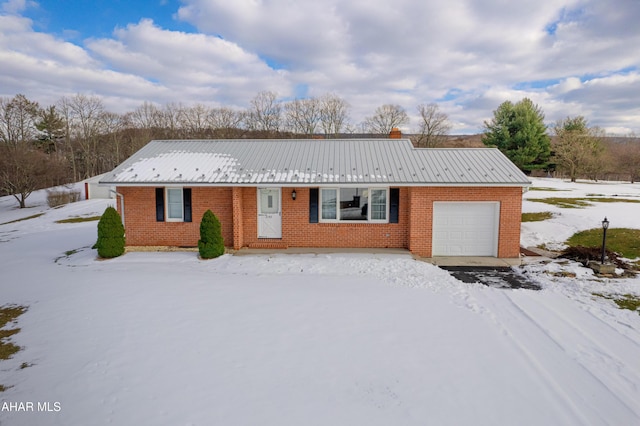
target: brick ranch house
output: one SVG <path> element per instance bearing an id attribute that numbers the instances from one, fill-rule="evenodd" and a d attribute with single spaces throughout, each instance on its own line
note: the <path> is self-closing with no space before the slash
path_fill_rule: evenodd
<path id="1" fill-rule="evenodd" d="M 497 149 L 418 149 L 407 139 L 394 137 L 388 139 L 168 140 L 153 140 L 103 178 L 99 183 L 116 186 L 118 209 L 125 225 L 127 246 L 162 246 L 195 247 L 199 238 L 199 223 L 205 211 L 211 209 L 221 222 L 225 245 L 234 249 L 251 248 L 323 247 L 328 248 L 404 248 L 421 257 L 452 256 L 486 256 L 518 259 L 520 252 L 520 228 L 523 189 L 530 185 L 528 178 Z"/>

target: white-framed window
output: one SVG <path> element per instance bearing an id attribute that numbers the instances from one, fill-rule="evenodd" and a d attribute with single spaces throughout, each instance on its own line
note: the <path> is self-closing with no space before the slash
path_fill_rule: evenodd
<path id="1" fill-rule="evenodd" d="M 322 220 L 338 220 L 337 211 L 338 188 L 321 188 L 321 202 L 320 204 L 321 212 L 320 216 Z"/>
<path id="2" fill-rule="evenodd" d="M 370 220 L 377 220 L 386 221 L 388 217 L 388 198 L 386 189 L 371 189 L 369 202 L 370 206 Z"/>
<path id="3" fill-rule="evenodd" d="M 167 213 L 166 220 L 169 221 L 183 221 L 184 219 L 183 192 L 183 188 L 166 188 L 166 209 Z"/>
<path id="4" fill-rule="evenodd" d="M 320 193 L 319 214 L 321 222 L 347 222 L 356 221 L 384 223 L 388 223 L 389 213 L 389 188 L 353 187 L 341 187 L 339 188 L 320 188 Z"/>

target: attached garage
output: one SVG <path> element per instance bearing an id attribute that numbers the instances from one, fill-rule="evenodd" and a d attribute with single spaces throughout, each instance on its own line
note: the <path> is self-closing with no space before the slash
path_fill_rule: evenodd
<path id="1" fill-rule="evenodd" d="M 433 208 L 432 251 L 434 256 L 497 256 L 498 249 L 500 214 L 500 202 L 433 202 Z"/>

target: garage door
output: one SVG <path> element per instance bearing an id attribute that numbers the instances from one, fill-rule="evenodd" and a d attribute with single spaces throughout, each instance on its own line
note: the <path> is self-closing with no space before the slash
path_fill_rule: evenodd
<path id="1" fill-rule="evenodd" d="M 433 209 L 433 233 L 432 250 L 433 256 L 497 256 L 499 217 L 500 206 L 499 202 L 434 202 Z"/>

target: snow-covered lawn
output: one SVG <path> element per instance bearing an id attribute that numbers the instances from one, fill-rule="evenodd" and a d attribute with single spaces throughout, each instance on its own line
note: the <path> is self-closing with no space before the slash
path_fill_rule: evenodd
<path id="1" fill-rule="evenodd" d="M 530 264 L 522 270 L 544 287 L 541 291 L 503 290 L 461 283 L 439 268 L 402 254 L 333 254 L 224 256 L 216 260 L 199 261 L 195 253 L 130 253 L 114 260 L 98 261 L 90 247 L 96 239 L 96 222 L 57 224 L 58 218 L 101 215 L 108 201 L 86 201 L 48 210 L 42 194 L 35 194 L 27 201 L 42 205 L 25 211 L 15 211 L 9 198 L 0 198 L 0 223 L 44 211 L 44 216 L 0 226 L 0 305 L 18 304 L 30 307 L 17 321 L 21 331 L 12 339 L 23 348 L 12 360 L 0 361 L 0 383 L 12 387 L 0 395 L 1 403 L 33 403 L 33 411 L 1 411 L 0 424 L 5 425 L 510 425 L 640 425 L 640 314 L 619 309 L 610 301 L 593 296 L 591 292 L 640 294 L 640 279 L 599 280 L 575 263 Z M 546 222 L 523 224 L 523 245 L 559 244 L 576 230 L 597 227 L 606 215 L 613 226 L 639 227 L 640 204 L 597 204 L 586 209 L 562 209 L 525 200 L 524 211 L 553 211 L 561 214 Z M 529 191 L 525 198 L 617 193 L 640 198 L 640 185 L 572 184 L 554 180 L 535 180 L 535 186 L 569 189 L 555 192 Z M 547 273 L 562 270 L 577 273 L 577 278 L 557 277 Z"/>
<path id="2" fill-rule="evenodd" d="M 563 249 L 563 242 L 578 231 L 594 228 L 600 228 L 602 220 L 607 216 L 611 228 L 640 228 L 640 184 L 597 182 L 582 181 L 577 183 L 555 179 L 534 179 L 534 188 L 550 190 L 530 190 L 524 196 L 523 212 L 554 212 L 554 217 L 548 221 L 523 223 L 521 242 L 523 246 L 535 246 L 544 244 L 551 249 Z M 586 209 L 574 208 L 563 208 L 545 203 L 530 200 L 549 198 L 592 198 L 602 197 L 635 200 L 637 203 L 595 203 Z"/>

